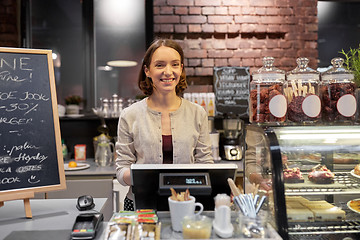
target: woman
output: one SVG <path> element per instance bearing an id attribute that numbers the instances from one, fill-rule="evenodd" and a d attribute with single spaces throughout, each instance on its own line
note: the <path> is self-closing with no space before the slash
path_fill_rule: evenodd
<path id="1" fill-rule="evenodd" d="M 154 42 L 145 53 L 138 81 L 139 87 L 147 97 L 123 110 L 120 116 L 118 126 L 118 140 L 116 144 L 117 157 L 116 162 L 117 179 L 123 185 L 131 185 L 130 172 L 130 165 L 135 163 L 144 164 L 161 164 L 209 163 L 213 163 L 210 139 L 208 129 L 208 120 L 206 111 L 199 105 L 190 102 L 180 97 L 187 86 L 184 65 L 184 55 L 182 49 L 175 41 L 167 39 L 159 39 Z M 133 196 L 130 189 L 124 202 L 124 210 L 133 210 L 132 205 Z"/>

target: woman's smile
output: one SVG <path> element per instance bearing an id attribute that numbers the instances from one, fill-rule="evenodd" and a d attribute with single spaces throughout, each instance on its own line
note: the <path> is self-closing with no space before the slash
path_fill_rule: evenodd
<path id="1" fill-rule="evenodd" d="M 175 79 L 175 78 L 170 78 L 166 79 L 161 79 L 159 80 L 166 83 L 170 83 L 176 80 Z"/>

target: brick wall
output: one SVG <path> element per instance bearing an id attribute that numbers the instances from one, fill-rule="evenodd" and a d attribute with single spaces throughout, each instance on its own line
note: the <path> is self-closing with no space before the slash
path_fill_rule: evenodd
<path id="1" fill-rule="evenodd" d="M 0 47 L 17 47 L 19 46 L 17 22 L 17 7 L 16 0 L 1 0 L 0 3 Z"/>
<path id="2" fill-rule="evenodd" d="M 317 44 L 318 21 L 317 16 L 317 0 L 154 0 L 154 35 L 158 37 L 167 37 L 177 40 L 183 47 L 186 59 L 186 69 L 189 82 L 196 85 L 207 84 L 212 85 L 213 66 L 249 66 L 251 72 L 262 66 L 262 58 L 266 56 L 275 57 L 275 66 L 287 71 L 296 67 L 296 57 L 306 57 L 310 59 L 310 68 L 316 68 L 318 55 Z"/>

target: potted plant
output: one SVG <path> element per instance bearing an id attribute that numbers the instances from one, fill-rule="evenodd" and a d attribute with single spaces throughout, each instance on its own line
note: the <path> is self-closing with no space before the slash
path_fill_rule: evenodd
<path id="1" fill-rule="evenodd" d="M 80 96 L 76 95 L 72 95 L 65 98 L 66 108 L 66 113 L 69 115 L 79 114 L 80 106 L 79 106 L 82 101 L 83 103 L 83 99 Z"/>
<path id="2" fill-rule="evenodd" d="M 340 53 L 344 55 L 344 67 L 347 69 L 352 71 L 354 75 L 354 81 L 357 87 L 356 91 L 355 92 L 357 103 L 356 123 L 357 122 L 359 122 L 360 118 L 360 45 L 359 43 L 359 47 L 356 49 L 349 48 L 351 49 L 347 52 L 346 53 L 343 49 Z"/>
<path id="3" fill-rule="evenodd" d="M 354 75 L 354 81 L 358 88 L 360 87 L 360 45 L 359 43 L 359 47 L 356 49 L 349 48 L 351 49 L 347 52 L 345 52 L 342 48 L 342 51 L 340 53 L 344 55 L 344 67 L 347 69 L 352 71 Z"/>

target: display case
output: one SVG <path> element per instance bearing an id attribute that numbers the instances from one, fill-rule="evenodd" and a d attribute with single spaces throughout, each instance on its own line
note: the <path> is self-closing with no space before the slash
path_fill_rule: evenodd
<path id="1" fill-rule="evenodd" d="M 345 239 L 360 239 L 360 172 L 357 168 L 360 161 L 360 126 L 355 125 L 349 126 L 270 126 L 248 125 L 246 131 L 245 175 L 246 179 L 245 190 L 250 192 L 255 183 L 260 185 L 260 191 L 268 196 L 267 208 L 272 217 L 271 222 L 274 227 L 284 239 Z M 267 184 L 270 188 L 266 189 Z"/>

